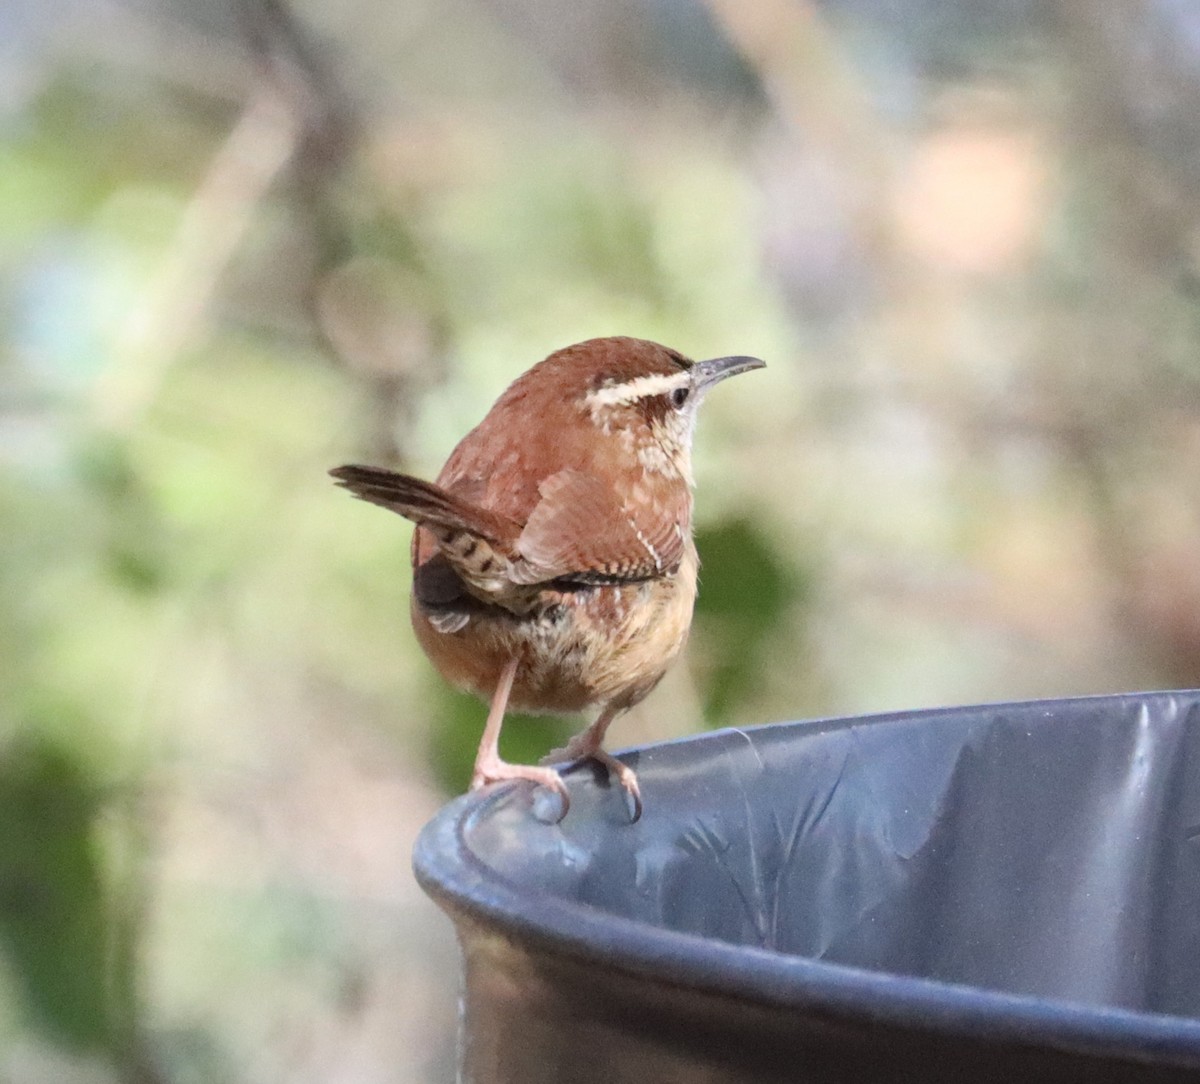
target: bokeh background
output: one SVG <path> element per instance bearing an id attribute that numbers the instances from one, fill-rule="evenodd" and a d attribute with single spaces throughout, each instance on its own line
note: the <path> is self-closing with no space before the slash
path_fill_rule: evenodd
<path id="1" fill-rule="evenodd" d="M 57 0 L 6 0 L 0 23 L 0 1080 L 22 1082 L 444 1082 L 452 1079 L 456 955 L 449 924 L 416 889 L 407 862 L 417 828 L 465 782 L 484 709 L 445 690 L 417 649 L 406 620 L 408 526 L 333 489 L 324 470 L 356 459 L 431 474 L 512 377 L 556 347 L 597 334 L 655 337 L 696 357 L 752 352 L 771 366 L 712 395 L 700 423 L 697 466 L 702 592 L 688 659 L 612 734 L 617 745 L 772 719 L 1200 683 L 1200 7 L 1185 0 L 415 0 Z M 509 726 L 507 753 L 532 760 L 578 723 L 539 719 Z"/>

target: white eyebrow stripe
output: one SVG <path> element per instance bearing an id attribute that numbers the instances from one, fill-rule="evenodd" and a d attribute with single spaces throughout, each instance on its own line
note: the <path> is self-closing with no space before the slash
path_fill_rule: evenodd
<path id="1" fill-rule="evenodd" d="M 637 378 L 631 381 L 605 386 L 589 393 L 586 400 L 589 407 L 629 404 L 643 398 L 665 393 L 690 383 L 691 377 L 689 371 L 682 371 L 678 373 L 666 374 L 654 374 Z"/>

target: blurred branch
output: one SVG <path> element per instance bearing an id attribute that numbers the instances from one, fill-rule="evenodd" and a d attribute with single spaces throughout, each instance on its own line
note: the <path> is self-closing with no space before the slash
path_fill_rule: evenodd
<path id="1" fill-rule="evenodd" d="M 880 186 L 889 173 L 885 130 L 875 116 L 857 75 L 853 72 L 813 0 L 705 0 L 715 20 L 757 74 L 780 119 L 805 140 L 815 142 L 835 158 L 848 175 Z"/>
<path id="2" fill-rule="evenodd" d="M 373 235 L 404 232 L 381 208 L 374 193 L 354 184 L 352 205 L 339 190 L 365 131 L 360 108 L 330 59 L 330 54 L 283 0 L 245 0 L 241 12 L 247 40 L 264 77 L 283 87 L 298 124 L 297 143 L 289 174 L 300 217 L 312 241 L 313 260 L 302 286 L 302 301 L 313 332 L 331 361 L 352 373 L 365 386 L 368 420 L 365 426 L 375 458 L 402 463 L 406 454 L 403 435 L 411 426 L 416 391 L 411 373 L 401 364 L 385 364 L 364 370 L 358 359 L 347 355 L 345 338 L 334 333 L 328 315 L 329 286 L 352 262 L 360 247 L 356 242 L 356 226 L 362 219 L 373 220 Z M 433 354 L 436 335 L 430 330 L 426 351 Z M 426 363 L 426 372 L 437 368 Z"/>
<path id="3" fill-rule="evenodd" d="M 273 84 L 262 82 L 229 135 L 217 152 L 183 215 L 174 240 L 153 283 L 132 312 L 113 347 L 113 363 L 96 386 L 95 410 L 103 425 L 125 430 L 134 425 L 153 399 L 173 361 L 196 333 L 224 272 L 252 224 L 261 202 L 295 150 L 297 134 L 295 121 Z"/>
<path id="4" fill-rule="evenodd" d="M 291 162 L 308 219 L 316 228 L 321 266 L 329 267 L 347 256 L 350 249 L 348 232 L 333 212 L 327 190 L 332 177 L 341 169 L 358 128 L 349 100 L 315 46 L 280 0 L 253 0 L 242 9 L 247 36 L 260 74 L 248 103 L 193 194 L 158 274 L 116 338 L 113 364 L 97 386 L 95 410 L 104 425 L 122 430 L 134 423 L 154 397 L 172 363 L 196 333 L 219 288 L 223 276 L 255 221 L 263 200 Z"/>
<path id="5" fill-rule="evenodd" d="M 330 196 L 329 188 L 344 168 L 361 132 L 358 110 L 323 50 L 283 0 L 246 0 L 240 9 L 249 47 L 264 80 L 276 83 L 286 96 L 299 128 L 293 171 L 307 221 L 316 231 L 319 268 L 329 268 L 351 256 L 349 233 Z"/>
<path id="6" fill-rule="evenodd" d="M 1196 274 L 1197 212 L 1200 207 L 1200 116 L 1194 105 L 1200 93 L 1200 51 L 1187 43 L 1196 40 L 1200 27 L 1183 25 L 1197 16 L 1189 6 L 1156 5 L 1137 0 L 1111 6 L 1080 0 L 1062 0 L 1059 11 L 1065 30 L 1061 39 L 1074 46 L 1073 85 L 1078 87 L 1070 132 L 1081 150 L 1106 177 L 1114 190 L 1110 213 L 1112 232 L 1120 237 L 1125 257 L 1135 257 L 1156 275 L 1184 269 Z"/>

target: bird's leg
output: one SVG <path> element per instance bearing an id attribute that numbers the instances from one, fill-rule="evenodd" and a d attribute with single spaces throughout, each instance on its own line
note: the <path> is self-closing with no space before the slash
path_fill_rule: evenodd
<path id="1" fill-rule="evenodd" d="M 572 738 L 566 746 L 552 751 L 540 761 L 544 765 L 590 759 L 598 762 L 606 768 L 611 777 L 615 777 L 627 793 L 633 805 L 633 822 L 639 820 L 642 813 L 642 802 L 636 772 L 601 747 L 606 731 L 621 710 L 606 705 L 594 723 Z"/>
<path id="2" fill-rule="evenodd" d="M 475 790 L 489 783 L 515 779 L 525 779 L 548 788 L 558 794 L 562 804 L 560 820 L 567 814 L 570 802 L 566 786 L 559 774 L 550 768 L 510 764 L 500 758 L 498 748 L 500 732 L 519 661 L 514 658 L 507 663 L 502 671 L 493 696 L 474 766 L 470 789 Z"/>

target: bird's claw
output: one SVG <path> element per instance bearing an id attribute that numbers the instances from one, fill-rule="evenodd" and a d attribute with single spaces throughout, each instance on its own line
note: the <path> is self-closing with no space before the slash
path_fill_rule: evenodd
<path id="1" fill-rule="evenodd" d="M 474 770 L 470 786 L 472 792 L 489 784 L 514 780 L 526 780 L 557 795 L 561 806 L 558 816 L 553 818 L 553 823 L 559 823 L 564 819 L 570 809 L 570 798 L 568 790 L 559 773 L 549 768 L 543 767 L 510 764 L 503 761 L 498 760 L 481 764 L 477 763 Z"/>
<path id="2" fill-rule="evenodd" d="M 634 770 L 596 744 L 587 742 L 585 738 L 586 730 L 583 735 L 576 735 L 566 746 L 552 751 L 540 761 L 542 765 L 577 762 L 584 760 L 594 760 L 606 769 L 610 778 L 614 777 L 624 790 L 629 801 L 632 824 L 638 822 L 642 816 L 643 806 L 639 784 Z"/>

